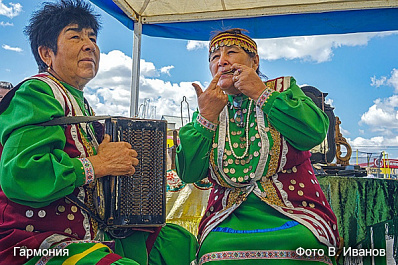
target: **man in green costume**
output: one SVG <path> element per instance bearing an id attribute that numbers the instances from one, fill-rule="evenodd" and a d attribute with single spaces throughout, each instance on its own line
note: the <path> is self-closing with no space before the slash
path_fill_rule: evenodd
<path id="1" fill-rule="evenodd" d="M 110 142 L 110 136 L 101 137 L 94 126 L 82 123 L 64 126 L 42 126 L 38 124 L 63 116 L 90 116 L 94 114 L 83 95 L 84 86 L 95 76 L 98 70 L 100 53 L 97 43 L 98 19 L 88 4 L 79 0 L 62 0 L 57 3 L 45 3 L 41 9 L 34 13 L 26 30 L 30 40 L 32 51 L 39 67 L 39 74 L 26 79 L 14 88 L 0 104 L 0 142 L 4 149 L 1 155 L 0 172 L 0 264 L 153 264 L 188 265 L 194 260 L 197 247 L 196 238 L 183 228 L 176 225 L 170 224 L 158 229 L 147 229 L 135 230 L 131 236 L 121 239 L 115 239 L 100 229 L 95 219 L 70 201 L 65 196 L 72 194 L 87 207 L 93 209 L 93 184 L 97 179 L 107 175 L 132 175 L 138 162 L 136 152 L 127 142 Z"/>

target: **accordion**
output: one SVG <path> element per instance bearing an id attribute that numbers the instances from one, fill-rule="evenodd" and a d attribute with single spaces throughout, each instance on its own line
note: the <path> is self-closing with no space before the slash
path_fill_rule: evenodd
<path id="1" fill-rule="evenodd" d="M 111 135 L 113 141 L 122 141 L 130 143 L 133 149 L 137 151 L 139 163 L 135 168 L 135 173 L 130 176 L 107 176 L 96 180 L 94 192 L 94 203 L 96 208 L 97 216 L 106 223 L 109 232 L 116 237 L 124 237 L 131 231 L 130 227 L 155 227 L 164 225 L 166 217 L 165 211 L 166 193 L 166 158 L 167 122 L 162 120 L 150 120 L 130 118 L 115 118 L 105 119 L 105 133 Z"/>

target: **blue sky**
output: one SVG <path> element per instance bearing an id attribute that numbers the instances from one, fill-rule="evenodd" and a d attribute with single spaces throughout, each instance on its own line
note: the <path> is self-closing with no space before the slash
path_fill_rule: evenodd
<path id="1" fill-rule="evenodd" d="M 343 136 L 349 141 L 354 152 L 359 151 L 360 162 L 364 162 L 366 152 L 373 153 L 373 157 L 382 151 L 386 151 L 389 157 L 398 159 L 398 51 L 398 32 L 365 33 L 337 35 L 311 36 L 256 40 L 259 46 L 260 70 L 271 79 L 284 75 L 294 76 L 299 85 L 311 85 L 328 94 L 325 100 L 335 108 L 334 113 L 340 118 Z M 166 115 L 180 115 L 180 103 L 185 95 L 191 108 L 191 115 L 196 106 L 196 96 L 190 83 L 197 82 L 206 87 L 211 78 L 208 68 L 207 53 L 207 42 L 190 41 L 149 37 L 143 36 L 142 43 L 140 93 L 140 103 L 149 98 L 150 109 L 156 108 L 156 118 Z M 95 79 L 88 83 L 85 89 L 86 96 L 97 114 L 122 115 L 129 116 L 132 44 L 133 36 L 131 31 L 101 10 L 95 7 L 96 12 L 102 15 L 101 19 L 103 27 L 98 36 L 98 43 L 101 50 L 100 69 Z M 37 69 L 26 37 L 23 33 L 23 29 L 27 24 L 32 11 L 38 8 L 43 1 L 33 0 L 0 0 L 0 81 L 9 81 L 15 85 L 23 79 L 36 73 Z"/>

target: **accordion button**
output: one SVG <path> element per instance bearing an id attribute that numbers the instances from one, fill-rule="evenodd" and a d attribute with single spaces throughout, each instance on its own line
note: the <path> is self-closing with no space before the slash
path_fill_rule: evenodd
<path id="1" fill-rule="evenodd" d="M 61 205 L 59 206 L 58 206 L 57 210 L 62 213 L 63 212 L 65 212 L 65 206 Z"/>
<path id="2" fill-rule="evenodd" d="M 63 231 L 68 234 L 72 234 L 72 232 L 71 228 L 67 228 Z"/>
<path id="3" fill-rule="evenodd" d="M 76 213 L 78 209 L 77 206 L 73 205 L 71 208 L 71 211 L 75 213 L 75 211 Z"/>
<path id="4" fill-rule="evenodd" d="M 35 231 L 34 230 L 34 226 L 32 225 L 27 225 L 26 227 L 26 231 L 31 232 Z"/>
<path id="5" fill-rule="evenodd" d="M 45 210 L 41 210 L 38 212 L 38 216 L 41 218 L 44 218 L 46 215 L 46 211 Z"/>
<path id="6" fill-rule="evenodd" d="M 212 214 L 210 212 L 206 212 L 206 217 L 208 217 Z"/>
<path id="7" fill-rule="evenodd" d="M 212 212 L 214 211 L 214 207 L 212 205 L 209 210 Z"/>
<path id="8" fill-rule="evenodd" d="M 67 217 L 67 219 L 71 221 L 75 219 L 73 218 L 75 218 L 73 214 L 68 214 Z"/>
<path id="9" fill-rule="evenodd" d="M 26 217 L 30 218 L 33 217 L 34 213 L 33 210 L 27 210 L 26 213 Z"/>

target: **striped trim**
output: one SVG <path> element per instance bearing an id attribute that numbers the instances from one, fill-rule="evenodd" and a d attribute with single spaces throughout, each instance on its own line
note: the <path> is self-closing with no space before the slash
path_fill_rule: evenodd
<path id="1" fill-rule="evenodd" d="M 256 105 L 260 107 L 261 109 L 262 107 L 267 101 L 267 100 L 269 97 L 274 91 L 272 89 L 268 88 L 266 88 L 262 93 L 258 99 L 257 100 Z"/>
<path id="2" fill-rule="evenodd" d="M 208 253 L 202 256 L 199 261 L 199 265 L 204 264 L 208 262 L 228 260 L 262 260 L 271 259 L 292 260 L 313 261 L 322 262 L 329 265 L 333 265 L 331 259 L 327 256 L 317 256 L 319 255 L 312 256 L 308 256 L 304 255 L 300 256 L 293 250 L 249 250 L 245 251 L 230 251 L 216 252 Z"/>
<path id="3" fill-rule="evenodd" d="M 58 101 L 61 105 L 64 111 L 66 117 L 67 116 L 71 116 L 71 112 L 72 108 L 71 103 L 66 100 L 67 96 L 65 92 L 53 79 L 49 77 L 49 74 L 39 74 L 37 75 L 32 77 L 32 79 L 36 79 L 46 83 L 48 85 L 49 85 L 53 92 L 54 96 Z"/>
<path id="4" fill-rule="evenodd" d="M 74 265 L 86 256 L 95 251 L 101 248 L 105 248 L 104 247 L 108 248 L 107 246 L 101 243 L 98 243 L 86 250 L 81 253 L 74 255 L 65 260 L 62 264 L 63 265 Z"/>
<path id="5" fill-rule="evenodd" d="M 65 241 L 58 244 L 53 247 L 53 249 L 64 249 L 68 247 L 68 246 L 72 244 L 88 243 L 92 243 L 103 244 L 99 242 L 101 241 L 91 240 L 74 240 L 70 241 Z M 36 263 L 35 265 L 44 265 L 48 263 L 54 256 L 42 256 Z M 104 245 L 105 247 L 107 246 L 105 245 Z"/>
<path id="6" fill-rule="evenodd" d="M 122 257 L 114 253 L 111 253 L 107 255 L 97 262 L 96 265 L 108 265 L 113 263 L 121 259 Z"/>
<path id="7" fill-rule="evenodd" d="M 209 121 L 205 118 L 199 113 L 196 120 L 197 120 L 198 123 L 205 128 L 213 132 L 214 132 L 218 129 L 217 128 L 218 125 Z"/>
<path id="8" fill-rule="evenodd" d="M 220 232 L 227 233 L 242 234 L 259 233 L 263 233 L 277 231 L 291 228 L 296 226 L 300 224 L 299 223 L 295 221 L 289 221 L 284 224 L 278 227 L 265 229 L 244 230 L 236 230 L 232 228 L 224 227 L 217 227 L 212 230 L 212 232 Z"/>

